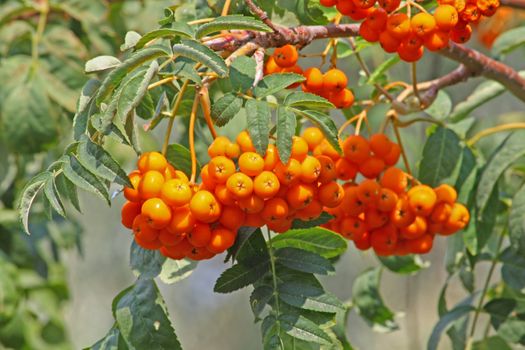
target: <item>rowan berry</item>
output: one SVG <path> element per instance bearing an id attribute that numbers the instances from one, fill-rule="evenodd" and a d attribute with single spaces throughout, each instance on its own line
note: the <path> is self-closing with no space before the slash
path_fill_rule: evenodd
<path id="1" fill-rule="evenodd" d="M 436 28 L 436 21 L 434 17 L 427 13 L 421 12 L 411 17 L 411 29 L 416 35 L 420 37 L 424 37 L 432 33 Z"/>
<path id="2" fill-rule="evenodd" d="M 356 176 L 358 172 L 358 167 L 353 163 L 349 161 L 345 158 L 339 158 L 335 163 L 335 169 L 337 174 L 337 178 L 341 180 L 346 181 L 355 179 Z"/>
<path id="3" fill-rule="evenodd" d="M 368 159 L 359 165 L 359 172 L 364 176 L 367 178 L 372 179 L 377 178 L 380 174 L 385 168 L 385 162 L 381 158 L 374 156 L 373 156 Z"/>
<path id="4" fill-rule="evenodd" d="M 167 227 L 167 229 L 171 234 L 178 235 L 190 232 L 196 221 L 194 216 L 188 206 L 173 208 L 172 213 L 172 217 L 170 222 Z"/>
<path id="5" fill-rule="evenodd" d="M 292 45 L 288 44 L 274 50 L 273 56 L 276 64 L 281 67 L 285 68 L 294 66 L 297 62 L 299 55 L 297 49 Z"/>
<path id="6" fill-rule="evenodd" d="M 160 196 L 161 191 L 165 181 L 163 174 L 155 170 L 151 170 L 144 173 L 140 181 L 138 186 L 138 190 L 142 199 L 148 199 Z"/>
<path id="7" fill-rule="evenodd" d="M 367 250 L 371 248 L 370 235 L 366 230 L 360 239 L 354 239 L 353 242 L 357 249 L 362 250 Z"/>
<path id="8" fill-rule="evenodd" d="M 264 208 L 265 203 L 263 199 L 254 194 L 251 195 L 245 198 L 239 199 L 238 202 L 239 207 L 246 213 L 249 214 L 255 214 L 261 212 Z"/>
<path id="9" fill-rule="evenodd" d="M 375 8 L 367 17 L 368 24 L 370 28 L 375 30 L 379 32 L 383 31 L 386 27 L 386 26 L 388 15 L 385 9 L 381 8 Z"/>
<path id="10" fill-rule="evenodd" d="M 265 202 L 264 208 L 260 214 L 264 221 L 267 223 L 273 222 L 285 219 L 289 213 L 289 208 L 288 204 L 284 199 L 280 198 L 272 198 Z"/>
<path id="11" fill-rule="evenodd" d="M 150 242 L 158 239 L 159 234 L 159 230 L 155 229 L 149 225 L 149 220 L 145 215 L 139 214 L 141 215 L 136 216 L 133 222 L 132 227 L 133 232 L 136 238 L 144 242 Z"/>
<path id="12" fill-rule="evenodd" d="M 395 11 L 399 6 L 401 2 L 401 0 L 378 0 L 378 2 L 381 8 L 385 9 L 385 11 L 389 13 Z"/>
<path id="13" fill-rule="evenodd" d="M 444 202 L 449 204 L 452 205 L 456 202 L 457 198 L 457 193 L 455 189 L 451 186 L 447 184 L 442 184 L 437 187 L 433 189 L 436 194 L 437 198 L 437 202 Z"/>
<path id="14" fill-rule="evenodd" d="M 393 37 L 399 40 L 402 40 L 410 34 L 411 26 L 410 20 L 406 14 L 402 13 L 397 13 L 389 16 L 387 20 L 387 24 L 386 29 Z"/>
<path id="15" fill-rule="evenodd" d="M 348 215 L 353 216 L 357 216 L 363 212 L 364 212 L 366 206 L 364 202 L 359 199 L 358 194 L 358 186 L 349 186 L 344 188 L 344 196 L 343 201 L 341 206 Z"/>
<path id="16" fill-rule="evenodd" d="M 259 197 L 263 199 L 267 199 L 272 197 L 276 195 L 280 188 L 280 184 L 279 180 L 276 175 L 272 172 L 268 171 L 264 171 L 257 175 L 253 181 L 254 187 L 253 192 Z"/>
<path id="17" fill-rule="evenodd" d="M 227 137 L 221 136 L 217 136 L 219 137 L 215 138 L 208 148 L 208 154 L 210 158 L 213 158 L 219 156 L 224 156 L 226 153 L 226 147 L 231 143 L 229 139 Z"/>
<path id="18" fill-rule="evenodd" d="M 226 205 L 234 205 L 236 201 L 236 199 L 233 195 L 228 189 L 226 184 L 220 184 L 216 186 L 214 190 L 214 194 L 217 199 L 221 204 Z"/>
<path id="19" fill-rule="evenodd" d="M 210 223 L 216 221 L 220 217 L 222 208 L 220 204 L 213 194 L 208 191 L 204 190 L 200 190 L 194 194 L 190 202 L 189 206 L 191 211 L 193 215 L 196 219 L 205 223 Z"/>
<path id="20" fill-rule="evenodd" d="M 318 180 L 321 184 L 327 183 L 333 181 L 337 179 L 338 175 L 334 161 L 330 157 L 323 155 L 316 156 L 320 164 L 320 172 Z"/>
<path id="21" fill-rule="evenodd" d="M 455 203 L 452 207 L 450 215 L 448 219 L 444 224 L 444 231 L 440 233 L 444 235 L 454 233 L 464 228 L 468 225 L 470 218 L 470 214 L 467 208 L 463 205 L 459 203 Z"/>
<path id="22" fill-rule="evenodd" d="M 144 202 L 141 208 L 141 214 L 147 218 L 148 224 L 152 227 L 156 229 L 161 229 L 167 226 L 171 220 L 172 214 L 170 207 L 160 198 L 150 198 Z"/>
<path id="23" fill-rule="evenodd" d="M 250 177 L 243 173 L 237 172 L 228 178 L 226 185 L 231 194 L 237 199 L 245 198 L 251 195 L 253 191 L 253 182 Z"/>
<path id="24" fill-rule="evenodd" d="M 330 182 L 320 186 L 318 189 L 318 196 L 319 200 L 325 207 L 332 208 L 336 207 L 340 205 L 344 197 L 344 190 L 341 185 L 334 181 L 335 182 Z"/>
<path id="25" fill-rule="evenodd" d="M 236 171 L 236 166 L 232 160 L 224 156 L 217 156 L 212 158 L 208 164 L 208 172 L 211 178 L 214 182 L 218 184 L 222 184 L 226 182 L 229 177 Z M 259 155 L 259 157 L 262 162 L 262 158 Z M 239 164 L 241 163 L 241 159 L 239 159 Z M 247 154 L 246 152 L 242 155 Z"/>
<path id="26" fill-rule="evenodd" d="M 139 190 L 138 191 L 140 181 L 142 177 L 142 176 L 139 171 L 132 171 L 128 176 L 129 179 L 133 187 L 132 188 L 128 187 L 124 187 L 123 194 L 124 192 L 124 196 L 128 201 L 133 202 L 140 202 L 141 198 Z"/>
<path id="27" fill-rule="evenodd" d="M 351 107 L 353 104 L 355 99 L 353 94 L 351 90 L 347 88 L 346 88 L 342 90 L 341 91 L 330 94 L 329 100 L 335 107 L 341 109 L 345 109 Z"/>
<path id="28" fill-rule="evenodd" d="M 140 156 L 137 163 L 139 171 L 142 173 L 152 170 L 157 171 L 163 173 L 166 168 L 168 164 L 166 158 L 161 154 L 157 152 L 146 152 Z"/>
<path id="29" fill-rule="evenodd" d="M 241 152 L 254 152 L 256 151 L 249 134 L 246 130 L 244 130 L 239 133 L 236 139 L 236 143 L 240 146 Z"/>
<path id="30" fill-rule="evenodd" d="M 408 178 L 406 173 L 400 169 L 393 167 L 388 167 L 384 173 L 380 181 L 381 186 L 389 189 L 393 191 L 398 194 L 403 193 L 408 185 Z"/>
<path id="31" fill-rule="evenodd" d="M 425 254 L 431 251 L 431 250 L 433 246 L 433 241 L 434 237 L 430 234 L 424 234 L 424 235 L 418 238 L 406 241 L 409 251 L 416 254 Z"/>
<path id="32" fill-rule="evenodd" d="M 433 51 L 438 51 L 448 46 L 449 38 L 449 33 L 441 30 L 437 30 L 425 38 L 424 43 L 425 46 L 428 50 Z"/>
<path id="33" fill-rule="evenodd" d="M 223 210 L 219 219 L 219 223 L 226 228 L 236 231 L 244 224 L 245 217 L 245 213 L 242 209 L 237 206 L 226 206 L 221 209 Z"/>
<path id="34" fill-rule="evenodd" d="M 375 252 L 379 256 L 385 256 L 392 255 L 395 251 L 398 240 L 398 234 L 397 229 L 391 225 L 387 225 L 371 232 L 370 239 L 370 243 Z"/>
<path id="35" fill-rule="evenodd" d="M 312 156 L 307 155 L 305 159 L 301 162 L 301 181 L 307 183 L 311 183 L 317 181 L 318 178 L 321 172 L 321 164 L 318 159 Z"/>
<path id="36" fill-rule="evenodd" d="M 400 229 L 399 232 L 400 237 L 404 239 L 412 239 L 419 238 L 427 232 L 427 222 L 425 218 L 420 216 L 416 216 L 415 220 L 409 225 Z"/>
<path id="37" fill-rule="evenodd" d="M 354 163 L 359 164 L 367 160 L 370 156 L 370 147 L 368 141 L 363 137 L 359 135 L 351 135 L 344 141 L 342 146 L 345 157 L 350 161 Z"/>
<path id="38" fill-rule="evenodd" d="M 407 198 L 402 197 L 398 199 L 398 200 L 394 209 L 390 215 L 390 220 L 396 227 L 400 228 L 405 227 L 413 223 L 416 217 L 412 211 L 409 205 Z"/>
<path id="39" fill-rule="evenodd" d="M 313 199 L 307 206 L 302 209 L 298 211 L 297 210 L 296 216 L 302 220 L 308 221 L 309 220 L 313 220 L 319 217 L 323 211 L 323 205 L 319 200 Z"/>
<path id="40" fill-rule="evenodd" d="M 380 32 L 371 26 L 369 21 L 365 20 L 360 24 L 359 31 L 359 35 L 364 39 L 369 42 L 375 42 L 379 41 Z"/>
<path id="41" fill-rule="evenodd" d="M 436 194 L 432 188 L 428 186 L 424 185 L 419 185 L 411 188 L 408 192 L 408 197 L 409 205 L 411 209 L 416 215 L 427 216 L 431 214 L 437 200 Z"/>
<path id="42" fill-rule="evenodd" d="M 434 208 L 430 216 L 430 220 L 435 223 L 443 223 L 447 221 L 450 216 L 452 209 L 452 205 L 454 204 L 449 204 L 445 202 L 438 202 Z"/>
<path id="43" fill-rule="evenodd" d="M 399 145 L 395 143 L 392 143 L 391 146 L 390 152 L 384 157 L 383 158 L 384 161 L 387 166 L 394 166 L 398 161 L 400 157 L 401 153 L 401 149 Z"/>
<path id="44" fill-rule="evenodd" d="M 323 75 L 321 71 L 317 68 L 316 67 L 313 67 L 306 69 L 303 74 L 306 79 L 306 80 L 303 84 L 303 88 L 306 88 L 307 91 L 316 93 L 322 90 L 323 86 Z"/>
<path id="45" fill-rule="evenodd" d="M 380 33 L 379 37 L 379 41 L 381 46 L 385 52 L 389 53 L 393 53 L 397 52 L 397 50 L 400 44 L 400 40 L 391 35 L 388 31 L 384 31 Z"/>
<path id="46" fill-rule="evenodd" d="M 182 206 L 187 204 L 190 202 L 192 195 L 192 191 L 188 183 L 178 179 L 174 179 L 165 182 L 161 189 L 160 198 L 167 204 L 171 206 Z"/>
<path id="47" fill-rule="evenodd" d="M 292 139 L 291 158 L 297 159 L 300 163 L 301 162 L 305 159 L 308 154 L 309 147 L 307 143 L 302 137 L 294 136 L 293 135 Z"/>
<path id="48" fill-rule="evenodd" d="M 323 79 L 323 89 L 328 92 L 337 92 L 342 90 L 346 87 L 348 83 L 348 79 L 345 73 L 338 69 L 333 68 L 329 70 L 324 74 Z"/>
<path id="49" fill-rule="evenodd" d="M 360 183 L 357 187 L 357 196 L 360 201 L 366 205 L 376 205 L 378 201 L 380 196 L 380 192 L 381 188 L 379 184 L 374 180 L 367 179 Z"/>
<path id="50" fill-rule="evenodd" d="M 141 213 L 141 203 L 128 201 L 122 206 L 121 213 L 121 221 L 123 226 L 127 228 L 132 229 L 134 219 Z"/>
<path id="51" fill-rule="evenodd" d="M 451 30 L 450 35 L 450 39 L 455 42 L 458 43 L 462 43 L 460 44 L 467 42 L 470 38 L 472 34 L 472 29 L 470 25 L 466 25 L 466 26 L 462 28 L 458 28 L 457 26 L 453 29 Z"/>
<path id="52" fill-rule="evenodd" d="M 159 234 L 158 239 L 162 244 L 164 246 L 174 246 L 181 242 L 186 236 L 186 234 L 185 233 L 181 234 L 173 234 L 167 229 L 162 229 Z"/>
<path id="53" fill-rule="evenodd" d="M 276 146 L 273 144 L 269 144 L 264 157 L 264 170 L 269 171 L 273 171 L 278 161 L 278 152 Z"/>
<path id="54" fill-rule="evenodd" d="M 441 30 L 448 31 L 452 29 L 457 24 L 458 20 L 458 12 L 453 6 L 444 4 L 445 5 L 439 5 L 435 10 L 433 15 L 435 19 L 437 25 Z"/>
<path id="55" fill-rule="evenodd" d="M 383 212 L 379 211 L 374 207 L 366 207 L 364 214 L 364 219 L 366 228 L 370 231 L 379 228 L 383 226 L 389 222 L 389 217 L 388 213 Z"/>
<path id="56" fill-rule="evenodd" d="M 400 58 L 406 62 L 414 62 L 418 61 L 422 57 L 424 53 L 424 49 L 422 46 L 416 49 L 412 49 L 401 43 L 401 44 L 398 49 L 398 54 Z"/>
<path id="57" fill-rule="evenodd" d="M 281 184 L 288 186 L 293 184 L 300 180 L 301 174 L 301 163 L 297 160 L 292 158 L 286 165 L 279 161 L 275 167 L 274 171 L 278 178 Z"/>
<path id="58" fill-rule="evenodd" d="M 350 217 L 345 217 L 341 222 L 339 229 L 340 233 L 346 238 L 351 240 L 358 241 L 362 240 L 365 234 L 366 234 L 366 230 L 364 221 L 358 218 Z"/>
<path id="59" fill-rule="evenodd" d="M 315 197 L 317 191 L 315 186 L 311 184 L 298 183 L 291 186 L 288 190 L 286 194 L 286 199 L 291 208 L 299 210 L 307 206 Z"/>
<path id="60" fill-rule="evenodd" d="M 398 197 L 396 193 L 390 189 L 386 188 L 381 188 L 379 194 L 379 196 L 377 204 L 377 208 L 379 211 L 386 212 L 391 212 L 395 207 L 398 200 Z"/>
<path id="61" fill-rule="evenodd" d="M 206 249 L 212 253 L 219 254 L 223 252 L 234 244 L 236 236 L 235 232 L 223 227 L 218 227 L 212 231 L 210 240 L 208 244 L 206 245 Z"/>
<path id="62" fill-rule="evenodd" d="M 339 0 L 320 0 L 320 4 L 326 7 L 331 7 L 336 5 L 338 1 Z"/>

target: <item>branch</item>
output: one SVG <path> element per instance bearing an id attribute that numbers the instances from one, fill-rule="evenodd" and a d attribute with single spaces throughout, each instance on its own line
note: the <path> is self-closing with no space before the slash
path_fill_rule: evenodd
<path id="1" fill-rule="evenodd" d="M 276 33 L 280 32 L 280 28 L 275 25 L 268 16 L 266 12 L 255 4 L 252 0 L 245 0 L 246 5 L 250 8 L 251 12 L 253 12 L 259 19 L 269 27 Z"/>
<path id="2" fill-rule="evenodd" d="M 237 48 L 251 42 L 263 48 L 281 47 L 287 44 L 306 46 L 314 40 L 341 37 L 353 37 L 358 36 L 359 24 L 330 24 L 325 26 L 300 26 L 275 33 L 244 32 L 245 34 L 236 38 L 228 36 L 219 40 L 215 40 L 208 44 L 214 51 L 233 51 Z M 451 42 L 449 46 L 438 53 L 461 64 L 464 68 L 439 82 L 436 86 L 445 87 L 474 76 L 482 76 L 500 83 L 521 100 L 525 102 L 525 79 L 520 76 L 516 70 L 477 51 Z M 525 0 L 511 0 L 524 2 Z"/>
<path id="3" fill-rule="evenodd" d="M 525 0 L 500 0 L 501 6 L 505 6 L 514 8 L 519 9 L 525 9 Z"/>

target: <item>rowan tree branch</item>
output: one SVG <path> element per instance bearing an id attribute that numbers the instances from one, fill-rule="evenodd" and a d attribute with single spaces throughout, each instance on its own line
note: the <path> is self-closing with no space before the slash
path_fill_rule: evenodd
<path id="1" fill-rule="evenodd" d="M 525 0 L 500 0 L 501 6 L 506 6 L 518 9 L 525 9 Z"/>
<path id="2" fill-rule="evenodd" d="M 255 4 L 252 0 L 245 0 L 246 5 L 250 8 L 251 12 L 253 12 L 258 18 L 275 32 L 277 33 L 280 32 L 281 28 L 280 28 L 273 23 L 266 12 Z"/>
<path id="3" fill-rule="evenodd" d="M 452 73 L 435 81 L 436 89 L 448 86 L 475 76 L 481 76 L 499 82 L 518 98 L 525 102 L 525 79 L 520 76 L 516 70 L 477 51 L 451 42 L 449 46 L 437 53 L 461 64 L 465 68 L 459 68 Z M 313 40 L 341 37 L 353 37 L 358 36 L 359 24 L 331 24 L 324 26 L 300 26 L 273 33 L 246 32 L 234 38 L 228 36 L 224 38 L 207 43 L 211 48 L 217 51 L 233 51 L 249 42 L 254 43 L 259 47 L 266 48 L 278 47 L 288 44 L 303 46 L 310 44 Z M 525 0 L 511 0 L 516 1 L 525 2 Z M 431 98 L 432 94 L 426 97 Z"/>

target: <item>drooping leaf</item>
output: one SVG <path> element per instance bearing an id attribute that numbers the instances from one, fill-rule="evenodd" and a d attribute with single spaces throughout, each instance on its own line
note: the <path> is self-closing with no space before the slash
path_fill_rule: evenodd
<path id="1" fill-rule="evenodd" d="M 44 172 L 37 175 L 30 180 L 25 186 L 21 192 L 21 195 L 18 201 L 18 205 L 20 216 L 21 221 L 23 225 L 24 231 L 30 235 L 28 222 L 29 218 L 29 213 L 32 205 L 37 195 L 43 187 L 45 183 L 51 175 L 49 172 Z"/>
<path id="2" fill-rule="evenodd" d="M 520 252 L 525 257 L 525 217 L 523 214 L 525 211 L 525 185 L 513 196 L 512 205 L 510 209 L 509 216 L 509 237 L 513 248 Z"/>
<path id="3" fill-rule="evenodd" d="M 503 264 L 501 268 L 501 274 L 504 282 L 510 287 L 518 291 L 522 291 L 525 287 L 525 257 L 517 254 L 512 249 L 508 248 L 500 255 L 500 260 Z"/>
<path id="4" fill-rule="evenodd" d="M 432 332 L 427 344 L 427 350 L 437 350 L 438 346 L 441 336 L 441 334 L 451 326 L 453 322 L 463 317 L 475 309 L 472 305 L 468 304 L 461 303 L 443 315 L 442 315 L 432 331 Z"/>
<path id="5" fill-rule="evenodd" d="M 231 82 L 232 87 L 233 91 L 238 91 L 243 92 L 249 90 L 252 86 L 254 82 L 256 73 L 256 63 L 254 59 L 246 56 L 242 56 L 235 59 L 232 63 L 230 67 L 229 81 Z"/>
<path id="6" fill-rule="evenodd" d="M 335 271 L 335 270 L 331 262 L 327 259 L 315 253 L 305 250 L 289 247 L 275 249 L 276 262 L 288 268 L 303 272 L 326 275 Z"/>
<path id="7" fill-rule="evenodd" d="M 242 107 L 243 101 L 241 98 L 232 93 L 227 93 L 216 101 L 212 106 L 212 115 L 214 122 L 217 126 L 221 127 L 225 125 L 238 114 Z"/>
<path id="8" fill-rule="evenodd" d="M 340 153 L 342 152 L 338 139 L 338 130 L 333 120 L 327 114 L 317 111 L 312 110 L 308 110 L 301 113 L 318 127 L 320 128 L 329 143 Z"/>
<path id="9" fill-rule="evenodd" d="M 165 28 L 154 30 L 145 34 L 135 45 L 135 49 L 141 49 L 149 42 L 156 39 L 168 37 L 181 37 L 190 39 L 193 35 L 193 31 L 192 28 L 184 23 L 179 22 L 177 25 L 172 28 Z"/>
<path id="10" fill-rule="evenodd" d="M 495 349 L 500 350 L 512 350 L 512 348 L 500 337 L 496 336 L 492 336 L 482 340 L 474 342 L 472 348 L 472 350 L 491 350 Z"/>
<path id="11" fill-rule="evenodd" d="M 149 250 L 145 249 L 140 246 L 133 240 L 130 250 L 130 265 L 134 273 L 137 277 L 141 277 L 147 279 L 151 279 L 157 277 L 161 272 L 162 267 L 166 259 L 158 250 Z"/>
<path id="12" fill-rule="evenodd" d="M 92 79 L 85 83 L 83 88 L 77 104 L 77 110 L 73 120 L 73 135 L 75 140 L 79 140 L 81 135 L 82 135 L 86 132 L 89 118 L 91 115 L 97 112 L 96 104 L 94 102 L 94 97 L 98 90 L 100 86 L 100 81 Z"/>
<path id="13" fill-rule="evenodd" d="M 331 343 L 330 337 L 317 325 L 313 322 L 303 316 L 299 315 L 281 315 L 278 319 L 282 329 L 289 335 L 295 338 L 318 344 L 323 344 L 327 345 Z"/>
<path id="14" fill-rule="evenodd" d="M 176 55 L 184 56 L 204 65 L 209 68 L 215 72 L 221 77 L 226 77 L 228 74 L 228 68 L 226 64 L 222 58 L 216 53 L 212 50 L 206 46 L 196 41 L 192 40 L 183 39 L 180 43 L 173 45 L 173 53 Z"/>
<path id="15" fill-rule="evenodd" d="M 251 17 L 239 15 L 229 15 L 215 18 L 214 20 L 204 24 L 200 25 L 196 31 L 195 35 L 197 38 L 201 38 L 212 33 L 217 32 L 224 30 L 247 30 L 263 32 L 270 32 L 272 28 L 270 28 L 258 19 Z"/>
<path id="16" fill-rule="evenodd" d="M 504 55 L 525 44 L 525 27 L 522 26 L 517 28 L 511 29 L 499 35 L 493 44 L 491 52 L 495 56 L 499 56 Z"/>
<path id="17" fill-rule="evenodd" d="M 292 139 L 295 133 L 296 125 L 297 123 L 296 116 L 293 112 L 288 109 L 284 107 L 279 107 L 277 111 L 277 122 L 276 126 L 277 130 L 277 138 L 276 143 L 278 154 L 280 159 L 283 164 L 287 164 L 290 158 L 291 154 L 292 143 Z"/>
<path id="18" fill-rule="evenodd" d="M 401 274 L 413 274 L 429 266 L 431 262 L 424 262 L 419 255 L 408 255 L 406 256 L 398 256 L 382 257 L 378 257 L 381 263 L 387 268 L 393 272 Z"/>
<path id="19" fill-rule="evenodd" d="M 64 163 L 64 174 L 72 183 L 81 188 L 87 191 L 94 193 L 98 195 L 106 201 L 109 206 L 110 204 L 110 200 L 108 190 L 106 186 L 94 175 L 85 168 L 81 164 L 75 156 L 71 155 L 69 158 L 69 162 Z"/>
<path id="20" fill-rule="evenodd" d="M 125 342 L 121 336 L 120 331 L 117 326 L 113 326 L 105 337 L 101 339 L 89 348 L 83 350 L 127 350 L 128 348 Z"/>
<path id="21" fill-rule="evenodd" d="M 438 120 L 442 120 L 446 119 L 449 115 L 452 109 L 452 102 L 448 94 L 440 89 L 436 98 L 430 106 L 424 111 L 429 115 Z"/>
<path id="22" fill-rule="evenodd" d="M 162 268 L 159 277 L 162 282 L 166 284 L 171 284 L 176 283 L 190 276 L 197 266 L 197 262 L 190 260 L 186 259 L 178 260 L 170 259 L 166 259 L 164 263 L 162 264 Z"/>
<path id="23" fill-rule="evenodd" d="M 118 66 L 122 63 L 118 58 L 111 56 L 104 55 L 102 56 L 98 56 L 86 62 L 84 69 L 86 73 L 93 73 L 102 71 L 114 68 Z"/>
<path id="24" fill-rule="evenodd" d="M 321 225 L 328 222 L 329 221 L 334 218 L 334 217 L 326 212 L 322 212 L 320 216 L 312 220 L 308 220 L 306 221 L 299 219 L 295 219 L 292 223 L 292 229 L 300 229 L 313 228 Z"/>
<path id="25" fill-rule="evenodd" d="M 267 285 L 260 285 L 254 289 L 250 297 L 250 305 L 255 317 L 259 317 L 264 308 L 268 303 L 274 295 L 273 288 Z"/>
<path id="26" fill-rule="evenodd" d="M 291 281 L 285 281 L 278 286 L 278 294 L 280 299 L 290 305 L 302 309 L 328 313 L 335 313 L 344 308 L 342 303 L 334 296 L 324 291 L 319 282 L 314 279 L 315 283 L 312 283 L 310 279 L 295 279 Z"/>
<path id="27" fill-rule="evenodd" d="M 80 213 L 80 206 L 77 189 L 71 181 L 63 174 L 56 175 L 56 184 L 58 191 L 62 197 L 64 197 L 69 200 L 76 210 L 77 209 Z"/>
<path id="28" fill-rule="evenodd" d="M 265 260 L 256 265 L 248 266 L 241 264 L 234 265 L 223 272 L 216 282 L 213 290 L 218 293 L 229 293 L 247 286 L 254 283 L 262 277 L 269 269 L 269 260 Z"/>
<path id="29" fill-rule="evenodd" d="M 254 95 L 258 98 L 263 98 L 276 93 L 285 89 L 289 86 L 294 84 L 305 80 L 305 78 L 301 75 L 293 73 L 281 73 L 277 74 L 273 74 L 265 76 L 257 85 L 254 90 Z"/>
<path id="30" fill-rule="evenodd" d="M 185 146 L 178 144 L 172 144 L 168 146 L 166 154 L 166 158 L 170 164 L 172 164 L 175 168 L 184 172 L 187 176 L 191 176 L 191 154 L 189 150 Z M 200 165 L 197 161 L 197 174 L 201 173 L 200 172 Z"/>
<path id="31" fill-rule="evenodd" d="M 319 109 L 324 110 L 334 108 L 334 106 L 331 102 L 324 98 L 320 96 L 310 93 L 299 91 L 295 91 L 286 96 L 284 101 L 284 105 L 290 107 L 309 109 Z"/>
<path id="32" fill-rule="evenodd" d="M 269 256 L 268 249 L 261 230 L 258 229 L 253 232 L 248 237 L 239 248 L 235 257 L 238 262 L 246 266 L 252 266 L 260 264 L 265 261 L 269 260 Z"/>
<path id="33" fill-rule="evenodd" d="M 268 147 L 270 130 L 269 126 L 271 115 L 270 108 L 266 102 L 252 99 L 246 102 L 246 110 L 250 112 L 247 115 L 247 123 L 248 131 L 255 149 L 260 155 L 264 156 Z"/>
<path id="34" fill-rule="evenodd" d="M 124 42 L 120 47 L 120 51 L 125 51 L 134 48 L 139 40 L 140 40 L 142 36 L 138 33 L 134 31 L 128 31 L 125 36 Z"/>
<path id="35" fill-rule="evenodd" d="M 51 205 L 54 211 L 63 217 L 66 216 L 64 207 L 58 191 L 56 185 L 54 176 L 50 176 L 46 181 L 44 185 L 44 192 L 45 196 Z"/>
<path id="36" fill-rule="evenodd" d="M 277 249 L 280 248 L 292 247 L 312 252 L 320 255 L 326 258 L 331 258 L 336 257 L 344 253 L 347 247 L 346 240 L 334 232 L 320 227 L 314 228 L 291 230 L 282 235 L 275 236 L 272 240 L 272 246 Z"/>

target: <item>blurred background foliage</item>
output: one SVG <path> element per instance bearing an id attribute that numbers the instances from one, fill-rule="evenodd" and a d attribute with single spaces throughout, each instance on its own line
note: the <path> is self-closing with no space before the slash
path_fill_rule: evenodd
<path id="1" fill-rule="evenodd" d="M 82 195 L 80 199 L 84 214 L 67 221 L 51 213 L 45 202 L 33 209 L 30 237 L 23 234 L 14 211 L 16 196 L 27 180 L 58 157 L 71 139 L 71 126 L 79 91 L 88 78 L 84 73 L 84 61 L 99 55 L 117 55 L 128 31 L 132 30 L 142 34 L 156 28 L 165 8 L 172 7 L 177 21 L 184 21 L 205 16 L 222 7 L 222 1 L 133 0 L 125 1 L 79 0 L 49 1 L 46 26 L 38 25 L 42 1 L 0 0 L 0 347 L 16 349 L 78 349 L 93 343 L 112 326 L 111 303 L 113 296 L 135 279 L 128 266 L 130 238 L 118 219 L 122 198 L 117 198 L 111 208 L 105 208 L 95 197 Z M 200 264 L 191 276 L 175 286 L 161 286 L 177 333 L 185 349 L 260 349 L 259 330 L 253 324 L 248 302 L 249 290 L 227 295 L 213 294 L 213 284 L 224 268 L 221 258 Z M 425 259 L 424 268 L 415 275 L 383 274 L 382 289 L 386 303 L 395 311 L 400 330 L 376 336 L 361 318 L 351 313 L 347 333 L 354 346 L 363 349 L 422 349 L 438 317 L 436 302 L 449 273 L 444 269 L 447 241 L 438 239 L 436 248 Z M 500 123 L 525 120 L 523 105 L 511 95 L 506 94 L 476 110 L 456 132 L 474 132 Z M 352 282 L 363 269 L 380 264 L 372 254 L 358 252 L 351 248 L 337 265 L 337 275 L 323 279 L 326 288 L 343 300 L 351 299 Z M 480 287 L 488 266 L 485 262 L 475 265 L 476 271 L 468 271 L 469 265 L 459 267 L 463 278 L 452 281 L 448 289 L 449 303 L 454 305 L 464 297 L 464 289 L 473 290 Z M 361 78 L 359 68 L 348 47 L 343 46 L 338 49 L 343 58 L 340 66 L 351 77 L 356 98 L 368 98 L 372 91 L 369 86 L 357 87 L 355 83 Z M 412 167 L 420 160 L 425 137 L 425 124 L 402 130 Z M 449 72 L 455 66 L 438 55 L 428 55 L 419 63 L 421 80 L 429 80 Z M 442 108 L 450 101 L 454 104 L 464 99 L 482 80 L 476 79 L 449 89 Z M 483 51 L 493 43 L 492 25 L 481 22 L 479 42 L 470 44 Z M 388 58 L 381 50 L 363 45 L 361 53 L 373 68 Z M 503 134 L 479 142 L 479 150 L 486 159 L 504 139 Z M 131 170 L 134 152 L 115 143 L 111 152 Z M 245 116 L 239 115 L 237 120 L 219 131 L 231 137 L 245 127 Z M 287 9 L 287 0 L 280 0 L 283 9 L 277 21 L 288 25 L 299 22 Z M 520 70 L 525 68 L 522 48 L 506 57 L 506 61 Z M 388 72 L 392 80 L 408 80 L 408 69 L 400 63 Z M 379 105 L 368 114 L 372 124 L 381 122 L 387 107 Z M 512 11 L 511 17 L 497 17 L 509 25 L 521 24 L 522 15 Z M 159 145 L 151 136 L 141 135 L 144 149 L 158 149 Z M 506 174 L 508 196 L 516 186 L 513 174 Z M 186 124 L 183 119 L 175 125 L 181 136 Z M 322 44 L 315 44 L 306 51 L 320 51 Z M 315 59 L 304 59 L 304 65 L 319 64 Z M 442 342 L 442 349 L 451 348 L 448 342 Z M 334 118 L 343 119 L 343 115 L 336 111 Z M 205 145 L 201 143 L 201 154 L 204 158 Z M 208 134 L 202 134 L 203 140 L 210 140 Z M 490 240 L 489 248 L 496 244 Z"/>

